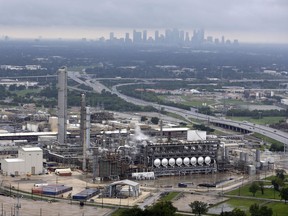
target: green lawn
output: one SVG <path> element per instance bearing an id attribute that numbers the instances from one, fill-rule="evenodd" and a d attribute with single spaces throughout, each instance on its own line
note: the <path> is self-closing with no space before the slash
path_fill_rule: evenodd
<path id="1" fill-rule="evenodd" d="M 111 216 L 118 216 L 126 209 L 124 208 L 121 208 L 117 209 L 114 213 L 113 212 Z"/>
<path id="2" fill-rule="evenodd" d="M 241 100 L 233 99 L 222 99 L 220 100 L 221 104 L 232 105 L 243 105 L 241 106 L 250 105 L 262 105 L 262 103 L 260 102 L 255 102 L 253 103 Z"/>
<path id="3" fill-rule="evenodd" d="M 201 107 L 205 105 L 206 106 L 210 105 L 215 103 L 215 101 L 210 99 L 190 97 L 191 96 L 182 96 L 183 101 L 184 100 L 183 104 L 193 107 Z"/>
<path id="4" fill-rule="evenodd" d="M 23 97 L 27 95 L 27 94 L 31 94 L 33 95 L 40 92 L 42 90 L 39 88 L 35 89 L 26 89 L 19 91 L 13 91 L 18 95 L 16 96 Z"/>
<path id="5" fill-rule="evenodd" d="M 272 202 L 267 204 L 268 207 L 273 209 L 273 216 L 287 216 L 288 214 L 288 204 L 276 202 Z"/>
<path id="6" fill-rule="evenodd" d="M 258 133 L 253 133 L 253 137 L 254 136 L 259 139 L 261 139 L 266 142 L 273 144 L 274 143 L 278 145 L 282 145 L 284 144 L 280 142 L 271 138 Z"/>
<path id="7" fill-rule="evenodd" d="M 280 200 L 279 192 L 274 190 L 273 188 L 266 188 L 265 187 L 264 192 L 263 196 L 260 190 L 256 192 L 255 197 L 258 198 L 262 198 L 275 199 Z M 241 186 L 239 191 L 239 188 L 233 191 L 227 193 L 227 195 L 237 195 L 238 197 L 239 193 L 241 197 L 242 196 L 253 197 L 253 195 L 250 191 L 249 193 L 249 188 L 251 184 L 249 184 L 242 187 Z M 271 183 L 270 184 L 271 186 Z"/>
<path id="8" fill-rule="evenodd" d="M 242 199 L 232 198 L 225 202 L 225 204 L 227 204 L 235 208 L 239 208 L 246 211 L 247 210 L 249 210 L 249 207 L 254 204 L 257 203 L 257 204 L 261 204 L 263 201 L 254 200 L 250 199 Z"/>
<path id="9" fill-rule="evenodd" d="M 286 204 L 278 202 L 266 202 L 249 199 L 244 199 L 238 198 L 240 199 L 235 198 L 231 198 L 233 199 L 230 199 L 224 203 L 219 204 L 221 205 L 226 204 L 234 208 L 239 208 L 247 212 L 247 213 L 249 212 L 249 208 L 251 205 L 256 203 L 260 205 L 264 205 L 270 208 L 272 208 L 273 212 L 273 216 L 287 216 L 288 214 L 288 204 Z"/>
<path id="10" fill-rule="evenodd" d="M 230 119 L 232 120 L 241 121 L 245 121 L 257 124 L 264 125 L 269 124 L 280 123 L 278 122 L 285 119 L 285 117 L 278 116 L 274 117 L 273 116 L 269 117 L 265 117 L 258 119 L 257 117 L 257 119 L 249 117 L 235 117 L 227 116 L 229 117 L 225 117 Z"/>
<path id="11" fill-rule="evenodd" d="M 180 194 L 180 192 L 169 192 L 166 196 L 162 197 L 159 201 L 169 201 L 173 200 L 176 196 Z"/>

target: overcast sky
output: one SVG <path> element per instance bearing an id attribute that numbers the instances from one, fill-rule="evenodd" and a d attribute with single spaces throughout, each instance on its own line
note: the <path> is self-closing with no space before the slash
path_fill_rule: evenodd
<path id="1" fill-rule="evenodd" d="M 237 38 L 241 41 L 261 42 L 288 43 L 288 0 L 0 0 L 0 36 L 7 35 L 13 37 L 36 37 L 41 36 L 44 38 L 72 37 L 79 38 L 84 37 L 96 39 L 102 36 L 106 36 L 108 31 L 114 31 L 120 36 L 124 36 L 123 32 L 127 31 L 148 29 L 152 36 L 152 30 L 158 29 L 162 30 L 166 28 L 176 28 L 192 32 L 196 28 L 204 28 L 207 33 L 215 37 L 221 37 L 222 34 L 232 39 Z"/>

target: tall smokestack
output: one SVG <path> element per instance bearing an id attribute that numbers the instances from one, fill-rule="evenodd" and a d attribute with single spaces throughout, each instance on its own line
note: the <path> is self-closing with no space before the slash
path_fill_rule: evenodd
<path id="1" fill-rule="evenodd" d="M 67 68 L 65 67 L 61 67 L 58 71 L 58 84 L 57 89 L 58 87 L 58 105 L 57 109 L 58 113 L 58 141 L 60 145 L 62 144 L 66 144 L 67 142 L 66 138 L 67 132 Z"/>
<path id="2" fill-rule="evenodd" d="M 83 148 L 83 157 L 82 170 L 85 171 L 86 171 L 86 149 L 87 151 L 86 142 L 86 98 L 85 94 L 82 94 L 81 97 L 81 103 L 80 120 L 80 138 L 81 144 Z"/>

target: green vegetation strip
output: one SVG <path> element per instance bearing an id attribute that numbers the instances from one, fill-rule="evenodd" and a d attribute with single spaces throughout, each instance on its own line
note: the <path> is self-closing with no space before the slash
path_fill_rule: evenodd
<path id="1" fill-rule="evenodd" d="M 225 202 L 218 205 L 225 207 L 229 206 L 232 208 L 239 208 L 242 210 L 247 212 L 248 214 L 250 206 L 256 203 L 256 204 L 263 205 L 267 206 L 268 208 L 272 208 L 273 212 L 273 215 L 282 216 L 287 216 L 288 208 L 288 204 L 283 203 L 279 202 L 267 202 L 260 200 L 251 199 L 237 198 L 231 198 Z"/>
<path id="2" fill-rule="evenodd" d="M 287 216 L 288 214 L 288 204 L 276 202 L 270 202 L 272 203 L 267 203 L 267 207 L 270 208 L 272 208 L 273 212 L 273 215 L 282 216 Z"/>
<path id="3" fill-rule="evenodd" d="M 279 123 L 280 121 L 285 119 L 285 117 L 279 116 L 263 117 L 259 119 L 260 118 L 243 117 L 233 117 L 229 116 L 226 118 L 232 119 L 230 120 L 243 121 L 247 121 L 253 123 L 262 125 L 271 124 Z"/>
<path id="4" fill-rule="evenodd" d="M 259 139 L 261 139 L 266 142 L 268 142 L 272 144 L 283 145 L 282 143 L 269 137 L 263 135 L 258 133 L 254 133 L 253 136 Z"/>
<path id="5" fill-rule="evenodd" d="M 274 190 L 273 188 L 266 188 L 264 189 L 264 193 L 262 196 L 261 190 L 258 190 L 255 194 L 255 198 L 260 198 L 273 199 L 280 200 L 279 192 Z M 227 195 L 233 195 L 249 197 L 253 198 L 253 194 L 249 191 L 249 186 L 250 188 L 251 184 L 247 184 L 249 185 L 246 185 L 237 189 L 227 193 Z"/>
<path id="6" fill-rule="evenodd" d="M 250 206 L 256 203 L 259 204 L 260 204 L 264 201 L 257 200 L 247 199 L 241 199 L 233 198 L 231 199 L 230 199 L 224 203 L 223 203 L 219 205 L 223 205 L 227 204 L 234 208 L 239 208 L 246 211 L 248 210 Z"/>
<path id="7" fill-rule="evenodd" d="M 162 197 L 159 201 L 171 201 L 177 196 L 181 193 L 179 192 L 169 192 L 168 194 Z"/>

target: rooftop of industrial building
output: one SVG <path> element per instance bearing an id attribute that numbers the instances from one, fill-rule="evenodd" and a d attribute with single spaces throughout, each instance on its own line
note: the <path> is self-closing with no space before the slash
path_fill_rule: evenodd
<path id="1" fill-rule="evenodd" d="M 173 132 L 184 131 L 188 131 L 189 129 L 190 128 L 182 127 L 179 127 L 175 128 L 162 128 L 162 130 L 164 132 Z M 161 128 L 156 128 L 156 130 L 160 131 L 161 129 Z"/>
<path id="2" fill-rule="evenodd" d="M 8 158 L 4 159 L 5 161 L 10 163 L 17 162 L 22 162 L 25 160 L 18 158 Z"/>
<path id="3" fill-rule="evenodd" d="M 22 147 L 22 150 L 28 152 L 41 151 L 43 150 L 39 147 Z"/>

